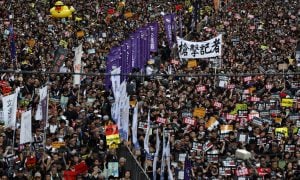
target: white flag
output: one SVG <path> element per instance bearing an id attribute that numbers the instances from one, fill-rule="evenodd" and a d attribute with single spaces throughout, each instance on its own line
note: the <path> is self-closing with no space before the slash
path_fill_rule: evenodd
<path id="1" fill-rule="evenodd" d="M 39 102 L 35 115 L 35 120 L 42 120 L 43 118 L 42 102 L 46 100 L 47 96 L 47 86 L 44 87 L 39 89 Z"/>
<path id="2" fill-rule="evenodd" d="M 144 142 L 144 148 L 148 155 L 149 153 L 149 139 L 150 125 L 150 109 L 148 112 L 147 124 L 147 128 L 145 137 Z"/>
<path id="3" fill-rule="evenodd" d="M 23 112 L 21 116 L 21 123 L 20 140 L 20 144 L 23 144 L 28 142 L 32 142 L 32 132 L 31 128 L 32 130 L 31 119 L 31 110 L 25 112 Z"/>
<path id="4" fill-rule="evenodd" d="M 168 140 L 166 148 L 166 153 L 165 151 L 166 156 L 167 166 L 168 172 L 168 176 L 169 180 L 173 180 L 173 175 L 171 170 L 171 166 L 170 157 L 171 156 L 170 149 L 170 137 L 168 137 Z"/>
<path id="5" fill-rule="evenodd" d="M 156 176 L 157 172 L 156 174 L 157 164 L 158 158 L 160 146 L 160 140 L 158 130 L 157 128 L 156 135 L 156 151 L 154 156 L 153 165 L 153 179 L 156 180 Z"/>
<path id="6" fill-rule="evenodd" d="M 119 67 L 117 68 L 116 68 L 111 71 L 111 75 L 112 75 L 110 79 L 111 79 L 112 84 L 112 88 L 115 99 L 118 97 L 119 93 L 118 93 L 120 85 L 120 75 L 116 75 L 116 74 L 120 74 L 121 72 L 121 68 Z"/>
<path id="7" fill-rule="evenodd" d="M 75 48 L 75 52 L 74 65 L 74 72 L 77 73 L 81 73 L 82 67 L 81 60 L 83 52 L 82 48 L 82 44 L 79 45 L 79 46 Z M 80 85 L 81 83 L 81 75 L 79 74 L 77 74 L 73 76 L 73 85 Z"/>
<path id="8" fill-rule="evenodd" d="M 163 131 L 163 147 L 162 152 L 161 165 L 161 169 L 160 180 L 164 180 L 164 173 L 165 167 L 165 163 L 166 157 L 165 159 L 166 152 L 165 133 L 165 128 Z"/>
<path id="9" fill-rule="evenodd" d="M 6 96 L 5 95 L 2 99 L 3 107 L 3 116 L 4 122 L 6 127 L 9 127 L 14 129 L 16 124 L 16 120 L 17 106 L 17 101 L 19 90 L 20 89 L 16 89 L 16 92 L 13 94 Z"/>
<path id="10" fill-rule="evenodd" d="M 123 140 L 128 141 L 128 137 L 129 123 L 129 111 L 130 107 L 129 102 L 129 98 L 128 96 L 123 98 L 124 100 L 123 106 L 122 109 L 122 118 L 120 119 L 121 121 L 121 127 L 122 127 L 121 131 L 121 135 Z"/>
<path id="11" fill-rule="evenodd" d="M 132 141 L 134 145 L 135 150 L 136 149 L 139 149 L 139 145 L 137 137 L 138 120 L 138 103 L 137 103 L 134 109 L 133 115 L 132 126 Z"/>

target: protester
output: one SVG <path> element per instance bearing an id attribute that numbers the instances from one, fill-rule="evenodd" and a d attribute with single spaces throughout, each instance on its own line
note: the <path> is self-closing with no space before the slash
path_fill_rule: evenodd
<path id="1" fill-rule="evenodd" d="M 107 128 L 115 124 L 111 109 L 117 100 L 111 89 L 106 89 L 107 85 L 104 76 L 81 75 L 80 85 L 73 85 L 74 76 L 68 73 L 74 72 L 74 49 L 82 43 L 82 73 L 105 73 L 107 56 L 111 48 L 118 45 L 139 27 L 151 22 L 159 22 L 158 53 L 152 53 L 143 68 L 135 67 L 127 81 L 127 91 L 132 102 L 129 125 L 131 129 L 134 106 L 138 106 L 138 131 L 137 135 L 138 147 L 133 144 L 131 131 L 127 142 L 121 142 L 129 147 L 142 167 L 151 179 L 167 178 L 171 176 L 175 179 L 230 179 L 237 177 L 276 179 L 299 179 L 300 156 L 299 121 L 300 98 L 299 79 L 299 68 L 295 59 L 295 49 L 299 36 L 299 10 L 296 0 L 221 1 L 218 10 L 213 4 L 219 1 L 202 1 L 198 6 L 197 1 L 178 1 L 162 2 L 153 0 L 143 1 L 63 1 L 65 5 L 74 7 L 73 17 L 58 19 L 51 17 L 49 11 L 54 5 L 55 1 L 0 1 L 1 35 L 1 98 L 14 92 L 19 87 L 16 130 L 1 125 L 0 148 L 0 179 L 61 179 L 65 178 L 92 179 L 134 179 L 135 172 L 130 167 L 128 157 L 117 156 L 116 144 L 107 145 Z M 176 14 L 176 35 L 189 41 L 198 42 L 209 40 L 219 34 L 223 35 L 222 56 L 217 58 L 198 59 L 194 61 L 179 58 L 177 45 L 169 46 L 162 16 L 171 12 Z M 21 143 L 21 114 L 28 110 L 32 110 L 32 143 Z M 47 85 L 49 98 L 47 121 L 37 120 L 35 115 L 39 106 L 41 88 Z M 245 160 L 238 158 L 236 153 L 238 149 L 244 149 L 251 153 L 251 158 Z M 148 111 L 150 111 L 151 133 L 147 139 L 146 129 Z M 158 161 L 154 169 L 154 153 L 158 151 Z M 13 73 L 6 70 L 27 71 L 32 73 Z M 156 148 L 157 136 L 159 132 L 160 148 Z M 148 138 L 148 154 L 144 145 Z M 50 74 L 42 72 L 60 72 Z M 166 145 L 169 139 L 169 149 Z"/>

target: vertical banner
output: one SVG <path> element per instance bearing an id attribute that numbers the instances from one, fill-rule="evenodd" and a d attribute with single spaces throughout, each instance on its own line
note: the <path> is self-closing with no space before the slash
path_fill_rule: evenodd
<path id="1" fill-rule="evenodd" d="M 21 116 L 21 122 L 20 139 L 20 144 L 24 144 L 30 142 L 32 142 L 32 132 L 31 128 L 32 130 L 31 117 L 31 110 L 25 112 L 23 112 Z"/>
<path id="2" fill-rule="evenodd" d="M 138 53 L 138 42 L 137 37 L 138 33 L 134 33 L 130 35 L 131 43 L 131 65 L 132 69 L 133 67 L 137 67 Z"/>
<path id="3" fill-rule="evenodd" d="M 157 128 L 156 135 L 156 149 L 153 162 L 153 179 L 156 180 L 156 176 L 157 172 L 156 171 L 157 167 L 157 163 L 159 154 L 160 146 L 160 141 L 158 129 Z"/>
<path id="4" fill-rule="evenodd" d="M 15 36 L 12 24 L 9 29 L 9 37 L 10 49 L 11 57 L 12 61 L 15 61 L 16 57 L 16 53 L 15 40 Z"/>
<path id="5" fill-rule="evenodd" d="M 128 141 L 128 137 L 129 123 L 129 112 L 130 106 L 129 102 L 129 98 L 125 93 L 125 96 L 121 96 L 124 100 L 123 106 L 122 109 L 121 113 L 122 112 L 120 121 L 122 121 L 121 138 L 123 140 Z"/>
<path id="6" fill-rule="evenodd" d="M 112 70 L 120 66 L 121 66 L 121 47 L 112 47 L 109 54 L 108 54 L 106 62 L 106 73 L 109 74 L 110 74 Z M 111 85 L 110 76 L 106 76 L 105 83 L 106 89 L 109 89 Z"/>
<path id="7" fill-rule="evenodd" d="M 164 26 L 167 39 L 169 47 L 170 48 L 172 47 L 174 43 L 173 36 L 173 30 L 174 26 L 173 24 L 175 20 L 174 17 L 175 19 L 175 15 L 173 14 L 167 14 L 166 16 L 165 14 L 163 18 L 164 22 Z"/>
<path id="8" fill-rule="evenodd" d="M 48 90 L 47 86 L 44 87 L 39 89 L 39 102 L 35 115 L 35 120 L 46 120 L 47 108 L 47 103 L 48 93 L 47 89 Z"/>
<path id="9" fill-rule="evenodd" d="M 81 59 L 82 57 L 83 52 L 82 48 L 82 44 L 79 45 L 79 46 L 75 48 L 75 52 L 74 63 L 73 68 L 74 66 L 74 73 L 81 73 L 82 71 Z M 76 74 L 74 75 L 73 76 L 73 83 L 74 87 L 76 85 L 80 85 L 81 83 L 81 76 L 80 74 Z"/>
<path id="10" fill-rule="evenodd" d="M 191 163 L 189 159 L 188 160 L 188 155 L 186 155 L 184 166 L 184 180 L 189 180 L 191 179 L 190 175 L 191 177 Z"/>
<path id="11" fill-rule="evenodd" d="M 144 148 L 147 154 L 149 154 L 149 140 L 150 126 L 150 110 L 148 111 L 147 126 L 146 133 L 144 141 Z"/>
<path id="12" fill-rule="evenodd" d="M 161 171 L 160 180 L 164 180 L 164 173 L 165 167 L 165 163 L 166 157 L 165 159 L 166 150 L 165 135 L 165 129 L 163 129 L 163 147 L 162 151 L 161 166 Z"/>
<path id="13" fill-rule="evenodd" d="M 157 52 L 158 50 L 158 30 L 159 26 L 157 22 L 156 22 L 149 24 L 150 30 L 150 51 L 153 52 Z"/>
<path id="14" fill-rule="evenodd" d="M 137 135 L 138 121 L 138 102 L 135 106 L 133 114 L 132 129 L 132 140 L 134 147 L 136 150 L 140 148 L 138 141 Z"/>
<path id="15" fill-rule="evenodd" d="M 16 122 L 17 104 L 17 100 L 19 91 L 20 90 L 16 89 L 16 92 L 13 94 L 6 96 L 5 95 L 2 99 L 3 107 L 3 116 L 4 122 L 6 127 L 9 127 L 15 129 Z"/>
<path id="16" fill-rule="evenodd" d="M 170 148 L 170 137 L 168 137 L 168 140 L 166 148 L 166 158 L 167 166 L 168 174 L 168 178 L 169 180 L 173 180 L 173 175 L 171 169 L 171 160 L 170 155 L 171 157 Z"/>
<path id="17" fill-rule="evenodd" d="M 132 62 L 131 64 L 132 56 L 132 45 L 130 37 L 129 39 L 124 42 L 125 44 L 126 51 L 126 55 L 125 62 L 126 62 L 125 71 L 127 73 L 131 73 L 132 67 Z"/>
<path id="18" fill-rule="evenodd" d="M 113 94 L 115 98 L 116 100 L 117 98 L 119 94 L 118 95 L 118 90 L 120 86 L 120 77 L 121 69 L 122 68 L 118 67 L 116 68 L 111 71 L 111 75 L 110 79 L 112 83 L 112 88 Z"/>
<path id="19" fill-rule="evenodd" d="M 121 72 L 122 74 L 126 73 L 126 65 L 127 67 L 126 61 L 127 57 L 126 46 L 125 42 L 122 42 L 120 46 L 121 48 Z M 121 83 L 124 79 L 125 81 L 125 76 L 121 76 Z"/>

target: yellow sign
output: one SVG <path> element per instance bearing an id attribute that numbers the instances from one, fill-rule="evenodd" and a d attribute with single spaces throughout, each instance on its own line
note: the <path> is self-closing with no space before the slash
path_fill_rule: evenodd
<path id="1" fill-rule="evenodd" d="M 197 67 L 197 61 L 195 60 L 189 60 L 187 66 L 188 68 L 192 68 Z"/>
<path id="2" fill-rule="evenodd" d="M 240 110 L 247 110 L 248 109 L 247 104 L 237 104 L 236 103 L 235 108 L 232 112 L 230 112 L 231 115 L 238 114 L 236 113 Z"/>
<path id="3" fill-rule="evenodd" d="M 293 105 L 293 99 L 283 98 L 281 102 L 281 106 L 284 107 L 292 107 Z"/>
<path id="4" fill-rule="evenodd" d="M 206 113 L 206 109 L 202 107 L 198 108 L 195 108 L 193 112 L 193 116 L 196 117 L 200 118 L 204 118 Z"/>
<path id="5" fill-rule="evenodd" d="M 218 124 L 218 122 L 216 118 L 212 116 L 213 117 L 209 117 L 211 118 L 205 123 L 205 126 L 207 129 L 212 128 L 216 125 Z"/>
<path id="6" fill-rule="evenodd" d="M 220 128 L 222 134 L 226 133 L 230 133 L 228 132 L 233 131 L 233 125 L 221 125 Z"/>
<path id="7" fill-rule="evenodd" d="M 56 142 L 52 142 L 51 146 L 53 147 L 51 148 L 56 148 L 57 149 L 63 146 L 65 146 L 65 142 L 61 142 L 55 141 Z"/>
<path id="8" fill-rule="evenodd" d="M 284 135 L 286 137 L 288 137 L 288 128 L 286 127 L 282 127 L 280 128 L 276 128 L 275 130 L 275 134 L 280 133 Z"/>

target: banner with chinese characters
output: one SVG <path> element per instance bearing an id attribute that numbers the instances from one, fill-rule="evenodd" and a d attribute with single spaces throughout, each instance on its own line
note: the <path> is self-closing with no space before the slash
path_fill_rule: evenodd
<path id="1" fill-rule="evenodd" d="M 192 59 L 198 58 L 196 59 L 203 58 L 209 58 L 214 57 L 221 56 L 222 40 L 222 35 L 218 35 L 218 36 L 214 38 L 207 41 L 199 42 L 197 42 L 187 41 L 179 37 L 177 37 L 177 42 L 179 54 L 180 59 L 181 58 L 187 59 L 194 58 Z"/>

